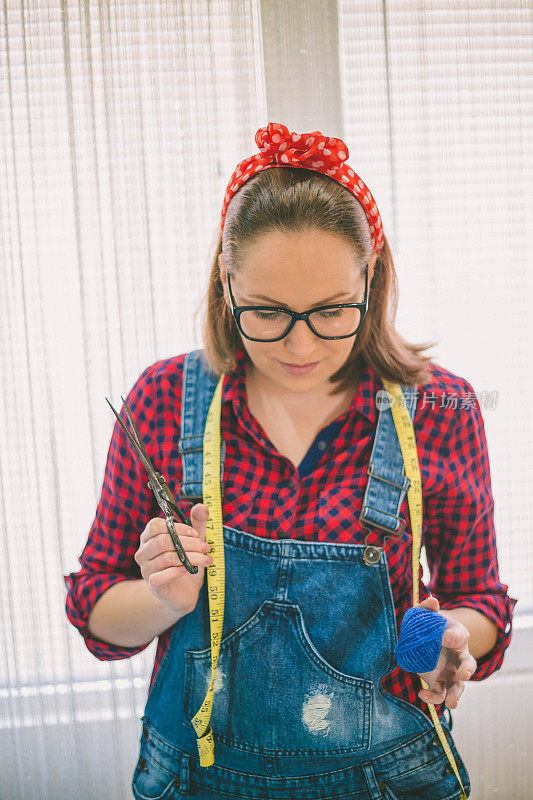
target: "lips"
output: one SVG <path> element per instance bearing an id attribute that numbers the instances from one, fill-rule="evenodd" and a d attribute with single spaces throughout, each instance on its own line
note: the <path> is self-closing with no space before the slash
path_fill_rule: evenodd
<path id="1" fill-rule="evenodd" d="M 304 375 L 310 373 L 314 369 L 318 362 L 313 363 L 305 365 L 299 365 L 289 364 L 284 362 L 278 361 L 284 370 L 290 374 L 295 375 Z"/>
<path id="2" fill-rule="evenodd" d="M 313 362 L 306 364 L 296 364 L 285 362 L 280 362 L 283 364 L 290 367 L 297 368 L 306 368 L 312 366 L 313 366 L 318 362 Z"/>

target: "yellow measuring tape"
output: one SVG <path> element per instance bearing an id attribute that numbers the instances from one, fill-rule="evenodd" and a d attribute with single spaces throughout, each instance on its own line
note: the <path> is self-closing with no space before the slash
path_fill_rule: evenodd
<path id="1" fill-rule="evenodd" d="M 214 738 L 209 722 L 212 711 L 215 678 L 223 629 L 225 589 L 225 571 L 222 508 L 220 482 L 220 427 L 222 390 L 224 375 L 222 375 L 217 384 L 208 412 L 203 441 L 203 503 L 208 506 L 210 515 L 206 527 L 206 540 L 211 546 L 214 563 L 206 568 L 208 588 L 211 640 L 211 681 L 205 698 L 200 708 L 191 720 L 196 732 L 200 766 L 207 767 L 214 765 Z M 413 605 L 418 605 L 419 589 L 419 559 L 421 543 L 422 517 L 422 497 L 420 472 L 413 426 L 411 418 L 405 404 L 403 392 L 400 386 L 383 379 L 384 388 L 393 399 L 391 408 L 404 461 L 406 475 L 409 480 L 408 499 L 413 541 L 412 563 L 413 579 Z M 454 758 L 433 705 L 428 704 L 433 721 L 443 747 L 461 787 L 461 800 L 467 799 Z M 422 688 L 428 688 L 427 683 L 420 677 Z"/>
<path id="2" fill-rule="evenodd" d="M 419 601 L 419 575 L 422 522 L 422 491 L 420 470 L 417 452 L 415 435 L 411 417 L 405 403 L 405 398 L 401 386 L 384 379 L 381 380 L 388 394 L 392 396 L 391 409 L 402 453 L 406 475 L 410 482 L 410 486 L 408 490 L 408 502 L 412 533 L 413 606 L 417 605 Z M 457 766 L 433 704 L 428 704 L 432 720 L 436 729 L 441 743 L 461 787 L 461 800 L 466 800 L 467 797 L 458 772 Z M 427 689 L 429 685 L 420 677 L 422 688 Z"/>
<path id="3" fill-rule="evenodd" d="M 212 766 L 214 762 L 214 741 L 211 727 L 209 723 L 212 711 L 214 683 L 220 648 L 223 626 L 225 591 L 225 574 L 223 528 L 220 481 L 220 426 L 222 387 L 224 374 L 219 380 L 211 402 L 207 417 L 203 441 L 203 503 L 209 507 L 209 516 L 206 527 L 206 541 L 211 544 L 212 565 L 206 567 L 208 586 L 211 640 L 211 679 L 207 694 L 199 710 L 191 720 L 196 732 L 200 763 L 202 767 Z"/>

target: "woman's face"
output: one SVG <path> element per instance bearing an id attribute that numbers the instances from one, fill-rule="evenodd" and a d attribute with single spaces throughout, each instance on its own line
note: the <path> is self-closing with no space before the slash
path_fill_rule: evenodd
<path id="1" fill-rule="evenodd" d="M 317 231 L 293 234 L 270 232 L 262 235 L 246 252 L 241 270 L 231 278 L 231 287 L 236 305 L 285 305 L 292 310 L 302 312 L 316 305 L 363 301 L 365 287 L 364 262 L 356 258 L 354 251 L 347 242 L 333 234 Z M 292 393 L 308 393 L 324 385 L 344 364 L 353 347 L 357 334 L 346 339 L 326 340 L 316 336 L 303 320 L 298 320 L 285 338 L 274 342 L 262 342 L 250 341 L 241 335 L 242 342 L 253 364 L 256 380 Z M 296 365 L 305 365 L 316 362 L 316 366 L 306 374 L 294 375 L 285 370 L 280 362 Z M 230 300 L 224 263 L 220 254 L 219 261 L 225 297 L 229 309 Z M 377 254 L 373 253 L 369 263 L 369 289 Z"/>

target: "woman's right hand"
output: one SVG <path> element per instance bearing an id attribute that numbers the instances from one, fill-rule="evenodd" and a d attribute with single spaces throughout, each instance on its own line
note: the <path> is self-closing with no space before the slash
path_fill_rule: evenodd
<path id="1" fill-rule="evenodd" d="M 205 541 L 207 520 L 209 516 L 209 510 L 205 504 L 197 503 L 191 510 L 192 527 L 174 520 L 174 526 L 183 547 L 191 563 L 198 566 L 198 572 L 192 575 L 180 561 L 175 549 L 164 518 L 158 517 L 150 519 L 141 535 L 139 547 L 133 556 L 141 569 L 141 573 L 153 594 L 170 609 L 177 612 L 188 613 L 196 607 L 200 591 L 205 579 L 205 566 L 213 563 L 213 559 L 209 551 L 210 545 Z"/>

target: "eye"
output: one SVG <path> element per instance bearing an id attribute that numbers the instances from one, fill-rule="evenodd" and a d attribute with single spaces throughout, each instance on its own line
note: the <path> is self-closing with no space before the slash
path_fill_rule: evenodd
<path id="1" fill-rule="evenodd" d="M 263 312 L 265 311 L 254 310 L 253 312 L 255 316 L 259 319 L 266 320 L 274 320 L 280 316 L 280 312 Z"/>
<path id="2" fill-rule="evenodd" d="M 344 311 L 344 309 L 337 309 L 333 310 L 319 312 L 322 318 L 336 318 L 342 315 Z"/>

